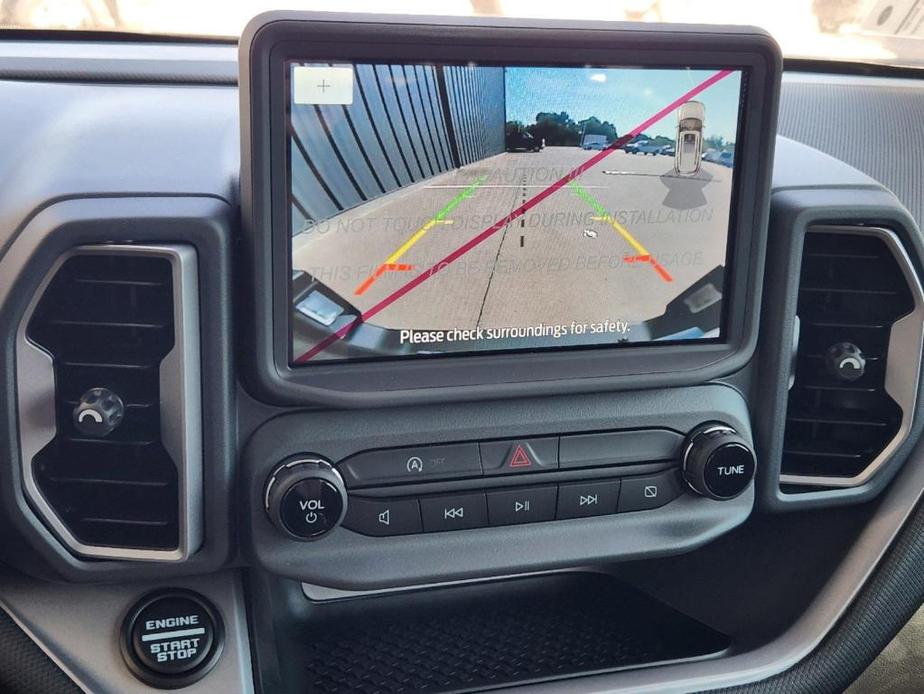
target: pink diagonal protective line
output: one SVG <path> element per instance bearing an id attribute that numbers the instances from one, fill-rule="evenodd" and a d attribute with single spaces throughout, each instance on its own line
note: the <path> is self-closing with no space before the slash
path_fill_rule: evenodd
<path id="1" fill-rule="evenodd" d="M 374 316 L 486 240 L 621 147 L 626 143 L 694 97 L 731 74 L 733 70 L 720 70 L 687 92 L 616 140 L 607 148 L 599 152 L 480 233 L 364 312 L 360 316 L 327 337 L 295 360 L 297 365 L 308 361 L 348 334 L 354 328 Z"/>

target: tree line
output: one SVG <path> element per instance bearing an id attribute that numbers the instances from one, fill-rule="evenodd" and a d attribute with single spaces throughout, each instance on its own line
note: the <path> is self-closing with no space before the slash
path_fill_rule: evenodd
<path id="1" fill-rule="evenodd" d="M 523 132 L 527 132 L 535 138 L 543 140 L 547 146 L 580 146 L 583 136 L 590 135 L 598 135 L 606 137 L 608 143 L 614 141 L 618 136 L 615 126 L 608 121 L 602 121 L 594 116 L 577 122 L 572 119 L 569 114 L 563 111 L 559 113 L 541 112 L 536 115 L 535 123 L 527 125 L 518 120 L 506 121 L 506 137 Z"/>
<path id="2" fill-rule="evenodd" d="M 608 145 L 618 138 L 616 127 L 610 122 L 593 116 L 575 122 L 567 112 L 562 111 L 558 113 L 548 112 L 541 112 L 536 115 L 535 122 L 527 125 L 518 120 L 507 121 L 505 127 L 505 136 L 509 138 L 514 135 L 525 132 L 544 142 L 546 146 L 580 146 L 585 135 L 604 136 Z M 729 150 L 734 149 L 734 143 L 727 142 L 722 136 L 711 136 L 704 138 L 704 149 Z M 674 138 L 662 136 L 650 136 L 643 133 L 632 138 L 631 142 L 650 140 L 659 145 L 675 144 Z"/>

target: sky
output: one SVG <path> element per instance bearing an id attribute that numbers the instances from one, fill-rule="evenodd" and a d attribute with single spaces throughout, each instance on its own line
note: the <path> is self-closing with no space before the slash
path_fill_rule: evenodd
<path id="1" fill-rule="evenodd" d="M 614 68 L 511 67 L 505 71 L 507 120 L 518 120 L 527 125 L 534 122 L 537 112 L 567 112 L 575 122 L 591 116 L 613 123 L 619 136 L 628 131 L 712 75 L 714 70 Z M 710 87 L 695 98 L 705 105 L 704 137 L 721 136 L 731 142 L 736 141 L 738 106 L 742 73 L 735 72 Z M 676 137 L 676 115 L 669 115 L 645 131 L 649 136 Z"/>
<path id="2" fill-rule="evenodd" d="M 499 0 L 489 3 L 468 0 L 354 0 L 233 0 L 119 0 L 116 17 L 99 2 L 57 2 L 13 2 L 10 8 L 12 28 L 110 30 L 168 34 L 239 36 L 248 20 L 264 11 L 288 9 L 324 11 L 335 5 L 338 12 L 392 13 L 418 15 L 470 15 L 489 6 L 509 17 L 594 20 L 754 25 L 769 31 L 781 45 L 785 56 L 840 60 L 924 65 L 924 41 L 893 39 L 894 23 L 878 24 L 884 6 L 897 5 L 896 0 L 846 0 L 821 2 L 817 0 L 776 0 L 769 2 L 734 0 L 572 0 L 565 2 L 538 2 L 534 0 Z M 893 11 L 893 19 L 902 15 Z"/>

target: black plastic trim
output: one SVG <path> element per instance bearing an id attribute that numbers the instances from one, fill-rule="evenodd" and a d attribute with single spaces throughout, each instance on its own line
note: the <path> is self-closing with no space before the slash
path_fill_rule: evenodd
<path id="1" fill-rule="evenodd" d="M 912 516 L 904 525 L 875 572 L 838 623 L 820 645 L 808 656 L 787 671 L 766 679 L 735 687 L 713 690 L 729 694 L 804 692 L 839 694 L 847 689 L 880 653 L 915 613 L 924 601 L 924 573 L 919 569 L 924 563 L 924 505 L 919 503 Z"/>
<path id="2" fill-rule="evenodd" d="M 268 420 L 249 439 L 241 455 L 241 491 L 238 508 L 247 510 L 244 550 L 250 563 L 275 574 L 330 587 L 351 590 L 368 590 L 583 566 L 594 563 L 680 553 L 698 547 L 743 523 L 750 513 L 754 500 L 753 486 L 735 500 L 713 501 L 687 492 L 659 509 L 582 519 L 383 538 L 365 537 L 340 526 L 307 547 L 278 533 L 264 511 L 263 485 L 278 462 L 307 451 L 331 461 L 341 461 L 362 450 L 512 437 L 519 438 L 606 430 L 616 422 L 628 429 L 663 427 L 686 432 L 705 422 L 721 419 L 750 439 L 748 406 L 739 392 L 725 385 L 715 384 L 688 388 L 561 396 L 532 400 L 527 408 L 521 400 L 498 401 L 487 407 L 480 403 L 332 411 L 294 412 Z M 452 488 L 440 482 L 412 487 L 412 495 Z M 569 472 L 535 473 L 537 485 Z M 575 472 L 575 479 L 599 477 L 599 469 Z M 510 475 L 511 483 L 526 484 L 528 475 Z"/>
<path id="3" fill-rule="evenodd" d="M 899 78 L 920 79 L 924 78 L 924 67 L 917 67 L 853 61 L 834 61 L 818 59 L 800 58 L 784 58 L 784 70 L 788 72 L 819 73 L 886 78 Z"/>
<path id="4" fill-rule="evenodd" d="M 537 21 L 488 18 L 440 18 L 291 13 L 267 13 L 253 20 L 245 31 L 240 45 L 242 154 L 241 184 L 243 228 L 249 256 L 248 309 L 255 318 L 253 331 L 242 350 L 249 356 L 245 365 L 248 387 L 262 400 L 291 404 L 322 402 L 336 406 L 373 406 L 693 384 L 732 373 L 747 364 L 755 350 L 765 241 L 769 181 L 781 67 L 779 48 L 766 33 L 751 28 Z M 279 139 L 272 136 L 283 108 L 279 66 L 286 55 L 403 60 L 477 60 L 497 62 L 497 46 L 503 46 L 505 62 L 553 64 L 643 64 L 741 68 L 748 72 L 747 112 L 741 145 L 747 153 L 738 168 L 739 190 L 736 202 L 725 343 L 674 346 L 630 347 L 530 355 L 444 357 L 398 363 L 316 365 L 306 369 L 289 366 L 289 315 L 288 232 L 273 220 L 279 217 L 277 188 L 283 184 L 284 161 L 278 155 Z"/>

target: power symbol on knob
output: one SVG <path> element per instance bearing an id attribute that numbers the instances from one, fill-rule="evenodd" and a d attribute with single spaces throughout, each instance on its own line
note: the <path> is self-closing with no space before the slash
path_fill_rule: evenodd
<path id="1" fill-rule="evenodd" d="M 315 458 L 300 458 L 280 465 L 271 475 L 266 486 L 264 503 L 271 522 L 281 531 L 293 539 L 306 540 L 319 538 L 333 529 L 342 521 L 346 511 L 346 491 L 339 473 L 326 461 Z"/>

